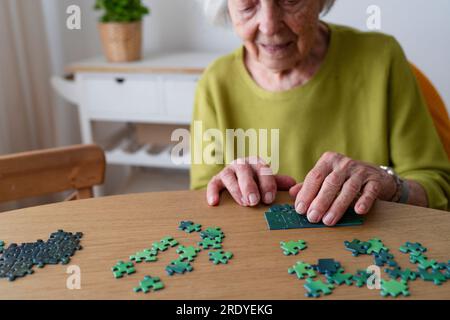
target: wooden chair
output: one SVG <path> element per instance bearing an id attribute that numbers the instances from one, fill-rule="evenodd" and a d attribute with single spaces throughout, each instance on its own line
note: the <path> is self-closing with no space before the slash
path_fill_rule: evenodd
<path id="1" fill-rule="evenodd" d="M 420 87 L 428 108 L 431 115 L 439 136 L 450 161 L 450 122 L 448 114 L 444 103 L 438 92 L 434 86 L 428 78 L 415 66 L 411 64 L 412 68 Z"/>
<path id="2" fill-rule="evenodd" d="M 39 196 L 71 190 L 76 190 L 65 200 L 70 200 L 90 198 L 93 196 L 93 192 L 92 187 L 103 183 L 105 174 L 105 156 L 103 150 L 99 147 L 95 145 L 77 145 L 73 146 L 27 152 L 15 154 L 0 156 L 0 203 Z"/>

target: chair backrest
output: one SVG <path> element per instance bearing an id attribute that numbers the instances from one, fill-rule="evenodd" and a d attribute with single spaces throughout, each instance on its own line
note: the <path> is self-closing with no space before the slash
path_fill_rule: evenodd
<path id="1" fill-rule="evenodd" d="M 0 203 L 5 202 L 39 196 L 71 190 L 75 191 L 67 200 L 89 198 L 93 196 L 92 187 L 103 183 L 105 174 L 105 156 L 103 151 L 99 146 L 93 145 L 77 145 L 73 146 L 41 150 L 0 156 Z"/>
<path id="2" fill-rule="evenodd" d="M 420 87 L 426 102 L 439 136 L 450 161 L 450 120 L 444 103 L 438 92 L 434 86 L 431 82 L 415 65 L 411 64 L 412 68 Z"/>

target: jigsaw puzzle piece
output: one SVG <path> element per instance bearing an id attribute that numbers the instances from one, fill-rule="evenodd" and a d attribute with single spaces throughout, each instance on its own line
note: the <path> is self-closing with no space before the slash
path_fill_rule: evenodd
<path id="1" fill-rule="evenodd" d="M 381 267 L 385 265 L 386 264 L 391 267 L 393 267 L 397 266 L 397 262 L 394 261 L 394 256 L 390 253 L 387 251 L 383 249 L 382 248 L 379 252 L 374 254 L 375 262 L 376 265 Z"/>
<path id="2" fill-rule="evenodd" d="M 441 285 L 442 283 L 447 281 L 447 277 L 438 270 L 432 270 L 430 274 L 427 270 L 419 268 L 419 276 L 425 281 L 433 281 L 435 285 Z"/>
<path id="3" fill-rule="evenodd" d="M 186 272 L 190 272 L 194 269 L 193 268 L 189 262 L 175 261 L 170 264 L 171 265 L 166 266 L 166 272 L 171 276 L 176 273 L 179 274 L 183 274 Z"/>
<path id="4" fill-rule="evenodd" d="M 314 280 L 310 278 L 309 278 L 307 279 L 306 280 L 306 284 L 305 282 L 304 287 L 307 291 L 306 296 L 309 297 L 320 297 L 322 292 L 325 296 L 331 294 L 333 289 L 334 289 L 334 286 L 330 284 L 324 283 L 320 280 Z"/>
<path id="5" fill-rule="evenodd" d="M 299 251 L 306 249 L 304 248 L 307 248 L 306 242 L 304 240 L 300 240 L 294 241 L 290 240 L 292 241 L 284 242 L 280 242 L 280 247 L 283 251 L 283 254 L 286 255 L 296 255 L 300 252 Z"/>
<path id="6" fill-rule="evenodd" d="M 367 250 L 370 246 L 370 243 L 366 242 L 363 242 L 357 239 L 353 239 L 351 242 L 347 241 L 344 241 L 344 244 L 347 250 L 351 251 L 353 256 L 357 256 L 360 254 L 367 254 Z"/>
<path id="7" fill-rule="evenodd" d="M 384 246 L 381 240 L 377 238 L 374 238 L 367 241 L 370 244 L 367 250 L 367 254 L 378 254 L 382 251 L 388 252 L 389 250 L 388 248 Z"/>
<path id="8" fill-rule="evenodd" d="M 198 245 L 207 250 L 208 249 L 212 248 L 213 249 L 220 249 L 222 248 L 221 239 L 219 238 L 217 238 L 213 240 L 209 238 L 205 238 L 200 242 L 198 242 Z"/>
<path id="9" fill-rule="evenodd" d="M 181 221 L 178 229 L 184 231 L 188 233 L 197 232 L 201 231 L 201 227 L 203 227 L 199 224 L 195 224 L 194 222 L 190 221 Z"/>
<path id="10" fill-rule="evenodd" d="M 134 292 L 138 292 L 143 291 L 141 292 L 146 293 L 151 290 L 156 291 L 164 288 L 164 284 L 161 281 L 159 277 L 153 277 L 146 275 L 143 280 L 139 282 L 139 286 L 134 288 Z"/>
<path id="11" fill-rule="evenodd" d="M 157 261 L 157 251 L 154 249 L 145 249 L 142 251 L 136 252 L 135 254 L 130 256 L 129 259 L 136 262 L 137 263 L 139 263 L 143 261 L 148 262 L 152 262 Z"/>
<path id="12" fill-rule="evenodd" d="M 185 259 L 189 260 L 187 261 L 192 261 L 197 255 L 197 253 L 201 251 L 201 249 L 193 246 L 187 246 L 189 247 L 182 246 L 180 245 L 177 250 L 177 253 L 180 253 L 179 260 L 182 261 Z"/>
<path id="13" fill-rule="evenodd" d="M 399 248 L 400 251 L 404 253 L 408 253 L 411 255 L 417 255 L 415 256 L 421 255 L 428 250 L 420 243 L 416 242 L 417 243 L 406 242 L 404 245 Z"/>
<path id="14" fill-rule="evenodd" d="M 233 257 L 233 254 L 230 252 L 224 252 L 223 250 L 219 250 L 217 251 L 212 251 L 208 253 L 209 257 L 209 260 L 216 264 L 222 263 L 223 264 L 227 264 L 229 260 Z"/>
<path id="15" fill-rule="evenodd" d="M 340 268 L 336 273 L 330 276 L 331 275 L 326 275 L 326 276 L 328 283 L 332 284 L 341 285 L 344 283 L 347 285 L 352 285 L 353 283 L 353 279 L 352 281 L 353 275 L 349 273 L 344 273 L 344 269 Z"/>
<path id="16" fill-rule="evenodd" d="M 297 261 L 295 265 L 288 269 L 288 273 L 291 274 L 296 274 L 298 279 L 304 279 L 305 277 L 312 278 L 316 277 L 316 273 L 312 268 L 310 264 L 305 263 L 301 261 Z"/>
<path id="17" fill-rule="evenodd" d="M 381 282 L 381 290 L 380 294 L 384 297 L 389 296 L 396 297 L 400 295 L 401 294 L 404 296 L 409 296 L 410 294 L 408 290 L 408 286 L 406 281 L 404 280 L 399 281 L 392 279 L 387 281 L 382 279 Z"/>
<path id="18" fill-rule="evenodd" d="M 334 260 L 334 259 L 329 258 L 327 259 L 320 259 L 318 260 L 318 264 L 314 265 L 312 265 L 312 268 L 317 271 L 321 274 L 324 274 L 330 276 L 334 275 L 340 268 L 341 267 L 340 263 Z"/>
<path id="19" fill-rule="evenodd" d="M 129 275 L 135 273 L 136 271 L 132 262 L 129 262 L 119 261 L 116 265 L 112 267 L 112 271 L 115 278 L 122 278 L 125 274 Z"/>
<path id="20" fill-rule="evenodd" d="M 201 238 L 203 239 L 208 238 L 212 240 L 217 240 L 221 242 L 222 242 L 222 240 L 225 236 L 223 232 L 220 227 L 208 227 L 208 228 L 201 232 L 200 233 Z"/>

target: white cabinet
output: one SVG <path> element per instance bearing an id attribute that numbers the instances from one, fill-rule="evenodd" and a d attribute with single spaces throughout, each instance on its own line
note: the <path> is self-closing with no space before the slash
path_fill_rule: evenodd
<path id="1" fill-rule="evenodd" d="M 74 76 L 71 80 L 60 77 L 52 77 L 52 83 L 55 89 L 64 97 L 78 106 L 83 143 L 96 143 L 93 134 L 92 121 L 109 121 L 129 123 L 152 124 L 176 124 L 185 125 L 190 123 L 197 82 L 205 68 L 221 54 L 207 53 L 188 53 L 153 54 L 138 62 L 113 64 L 107 62 L 101 57 L 79 62 L 68 67 L 67 71 Z M 107 162 L 113 164 L 133 165 L 172 168 L 189 168 L 186 164 L 180 165 L 174 164 L 170 156 L 171 147 L 164 148 L 158 153 L 152 153 L 152 145 L 144 145 L 135 150 L 129 151 L 129 146 L 132 142 L 127 130 L 111 137 L 114 141 L 112 149 L 106 150 Z"/>

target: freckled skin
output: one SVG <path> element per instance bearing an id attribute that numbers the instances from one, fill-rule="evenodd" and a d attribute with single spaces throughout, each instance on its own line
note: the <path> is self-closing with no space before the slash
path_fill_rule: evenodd
<path id="1" fill-rule="evenodd" d="M 312 77 L 322 62 L 327 49 L 328 31 L 327 27 L 319 22 L 319 16 L 323 2 L 315 0 L 228 0 L 228 6 L 232 22 L 236 33 L 243 41 L 246 51 L 245 64 L 258 84 L 274 91 L 285 90 L 304 83 Z M 274 52 L 267 51 L 266 46 L 283 44 L 287 46 L 285 49 Z"/>

